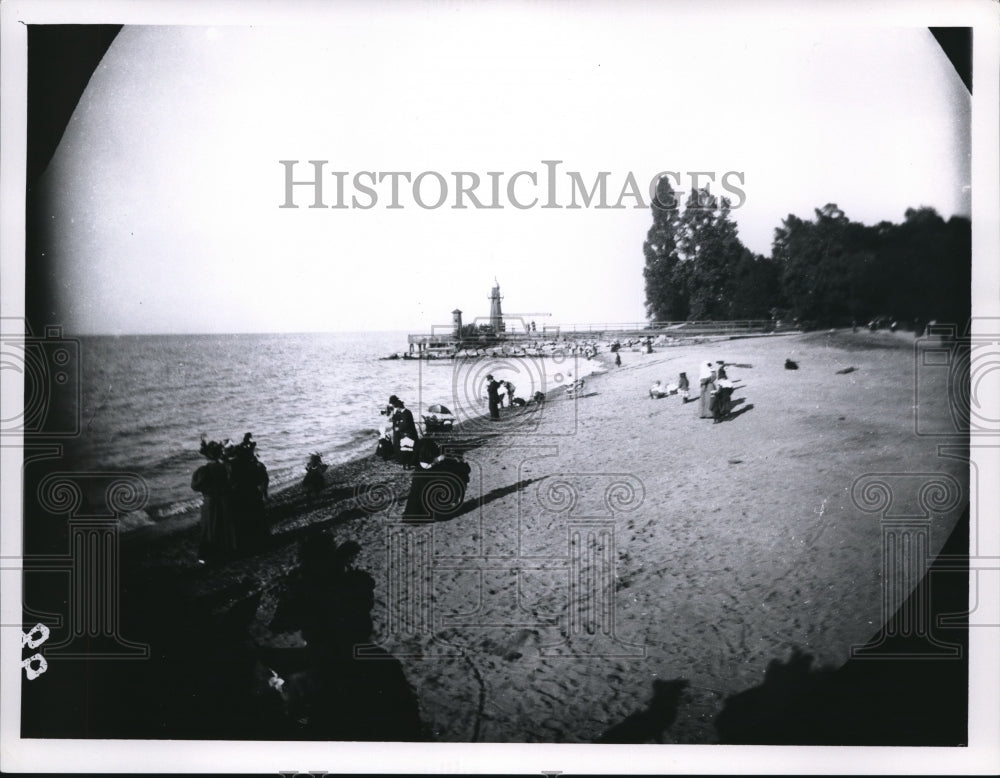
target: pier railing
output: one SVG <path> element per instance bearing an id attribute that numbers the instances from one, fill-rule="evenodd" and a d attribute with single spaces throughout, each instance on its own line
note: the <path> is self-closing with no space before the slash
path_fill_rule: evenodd
<path id="1" fill-rule="evenodd" d="M 697 321 L 663 321 L 616 323 L 592 323 L 563 325 L 558 328 L 559 335 L 621 334 L 633 334 L 641 337 L 676 334 L 680 337 L 701 334 L 733 334 L 762 333 L 774 330 L 775 322 L 768 320 L 737 320 L 729 321 L 707 320 Z"/>
<path id="2" fill-rule="evenodd" d="M 487 333 L 460 339 L 452 332 L 443 327 L 436 332 L 423 334 L 409 334 L 408 342 L 430 350 L 444 350 L 457 347 L 461 342 L 474 347 L 477 341 L 514 343 L 565 338 L 639 338 L 664 336 L 682 338 L 705 336 L 732 336 L 787 331 L 794 326 L 770 320 L 700 320 L 696 321 L 672 321 L 589 323 L 561 325 L 547 325 L 533 332 L 507 331 L 498 335 Z"/>

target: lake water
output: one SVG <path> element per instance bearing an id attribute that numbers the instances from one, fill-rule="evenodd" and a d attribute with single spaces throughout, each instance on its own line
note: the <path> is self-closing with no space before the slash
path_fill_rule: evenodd
<path id="1" fill-rule="evenodd" d="M 406 333 L 398 332 L 247 335 L 92 336 L 80 338 L 82 405 L 82 435 L 66 447 L 76 466 L 80 469 L 134 472 L 147 482 L 150 498 L 146 509 L 122 523 L 125 529 L 161 519 L 198 506 L 201 497 L 190 489 L 191 473 L 204 461 L 199 452 L 199 438 L 241 440 L 246 431 L 254 434 L 260 459 L 268 466 L 273 491 L 301 479 L 309 453 L 318 452 L 328 464 L 335 464 L 372 452 L 385 418 L 378 413 L 392 393 L 398 395 L 418 419 L 431 403 L 447 405 L 460 421 L 486 412 L 485 375 L 514 382 L 517 395 L 526 399 L 587 374 L 597 363 L 557 352 L 546 358 L 497 356 L 460 360 L 386 360 L 387 355 L 406 350 Z"/>

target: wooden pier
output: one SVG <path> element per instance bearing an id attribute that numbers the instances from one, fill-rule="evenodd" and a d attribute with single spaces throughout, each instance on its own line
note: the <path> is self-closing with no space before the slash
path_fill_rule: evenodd
<path id="1" fill-rule="evenodd" d="M 562 326 L 547 325 L 535 331 L 517 331 L 485 332 L 472 336 L 458 337 L 452 325 L 437 327 L 430 333 L 408 334 L 409 356 L 415 358 L 448 358 L 467 352 L 528 349 L 533 345 L 570 341 L 594 341 L 659 339 L 663 337 L 679 340 L 698 337 L 726 336 L 733 337 L 789 330 L 790 326 L 766 320 L 706 321 L 600 323 L 575 324 Z"/>

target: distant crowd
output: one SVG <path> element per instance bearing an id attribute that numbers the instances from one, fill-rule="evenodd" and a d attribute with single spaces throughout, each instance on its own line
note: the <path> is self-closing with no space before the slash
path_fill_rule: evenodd
<path id="1" fill-rule="evenodd" d="M 259 459 L 252 433 L 246 433 L 240 443 L 201 439 L 200 453 L 209 461 L 196 469 L 190 485 L 204 496 L 201 508 L 201 538 L 197 561 L 202 564 L 223 561 L 258 549 L 269 533 L 265 512 L 269 481 L 268 469 Z M 456 496 L 461 500 L 469 479 L 469 466 L 459 458 L 442 453 L 440 445 L 431 438 L 422 438 L 412 411 L 394 393 L 380 412 L 387 420 L 377 443 L 376 454 L 384 460 L 397 462 L 406 470 L 414 471 L 413 485 L 404 518 L 435 514 L 414 502 L 414 495 L 422 493 L 430 475 L 449 473 L 457 479 Z M 721 361 L 702 363 L 699 373 L 699 416 L 719 422 L 727 418 L 732 411 L 734 386 L 727 375 L 727 365 Z M 499 380 L 489 373 L 485 385 L 490 421 L 501 419 L 501 409 L 544 404 L 546 395 L 538 391 L 528 400 L 517 396 L 515 384 L 509 380 Z M 319 453 L 312 453 L 307 461 L 302 486 L 307 499 L 314 499 L 323 491 L 327 467 Z M 685 404 L 691 400 L 692 387 L 686 372 L 680 372 L 676 382 L 655 381 L 649 391 L 649 398 L 656 399 L 678 394 Z M 450 430 L 456 419 L 444 405 L 431 405 L 422 421 L 427 433 Z M 567 395 L 578 396 L 583 391 L 584 381 L 568 373 Z M 618 355 L 621 344 L 615 341 L 610 350 Z"/>

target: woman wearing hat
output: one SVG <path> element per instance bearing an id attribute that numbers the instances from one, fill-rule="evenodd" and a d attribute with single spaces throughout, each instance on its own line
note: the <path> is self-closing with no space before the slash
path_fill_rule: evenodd
<path id="1" fill-rule="evenodd" d="M 699 411 L 700 418 L 713 418 L 712 404 L 712 396 L 716 389 L 715 384 L 716 374 L 711 361 L 702 364 L 699 376 L 701 392 L 700 413 Z"/>
<path id="2" fill-rule="evenodd" d="M 201 564 L 222 560 L 233 555 L 237 547 L 237 535 L 230 502 L 230 489 L 228 470 L 223 462 L 224 450 L 223 443 L 201 439 L 200 453 L 210 461 L 197 469 L 193 475 L 191 484 L 193 489 L 203 494 L 201 510 L 201 540 L 198 553 L 198 560 Z"/>
<path id="3" fill-rule="evenodd" d="M 390 404 L 394 409 L 391 417 L 393 433 L 393 447 L 398 459 L 407 469 L 412 467 L 413 452 L 419 437 L 412 413 L 397 396 L 393 395 L 390 398 Z"/>
<path id="4" fill-rule="evenodd" d="M 241 550 L 251 550 L 262 545 L 269 533 L 264 501 L 267 497 L 269 478 L 266 466 L 256 456 L 256 444 L 251 433 L 247 433 L 242 443 L 237 446 L 227 462 L 231 494 L 230 498 L 235 521 L 238 527 L 238 540 Z"/>

